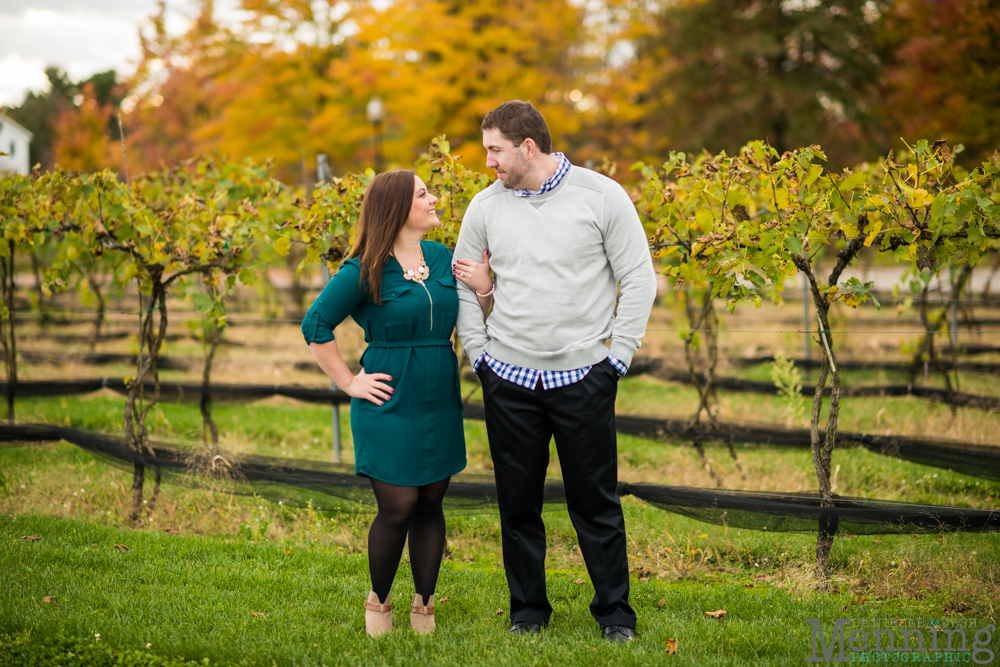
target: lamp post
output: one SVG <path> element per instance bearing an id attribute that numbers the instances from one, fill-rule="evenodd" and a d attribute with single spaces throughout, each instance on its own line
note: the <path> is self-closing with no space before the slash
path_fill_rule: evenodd
<path id="1" fill-rule="evenodd" d="M 373 124 L 374 168 L 376 172 L 380 172 L 382 168 L 382 123 L 384 115 L 384 107 L 381 98 L 377 94 L 372 96 L 366 107 L 367 119 Z"/>

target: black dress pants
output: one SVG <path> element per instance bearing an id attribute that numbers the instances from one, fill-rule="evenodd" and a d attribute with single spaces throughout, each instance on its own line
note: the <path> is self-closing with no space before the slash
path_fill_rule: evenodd
<path id="1" fill-rule="evenodd" d="M 535 388 L 529 390 L 499 377 L 484 361 L 477 370 L 483 386 L 487 430 L 497 485 L 505 569 L 511 596 L 511 622 L 547 623 L 552 611 L 546 595 L 544 564 L 546 541 L 541 515 L 545 475 L 549 460 L 549 442 L 554 435 L 565 487 L 568 511 L 595 591 L 589 610 L 601 626 L 620 625 L 635 628 L 636 616 L 628 602 L 629 586 L 624 519 L 617 491 L 617 448 L 614 409 L 619 374 L 607 360 L 595 365 L 583 379 L 568 386 L 544 390 L 540 380 Z"/>

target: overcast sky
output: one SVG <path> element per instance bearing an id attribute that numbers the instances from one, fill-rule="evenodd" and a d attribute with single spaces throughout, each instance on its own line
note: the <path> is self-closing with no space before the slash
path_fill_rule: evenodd
<path id="1" fill-rule="evenodd" d="M 27 90 L 43 90 L 48 88 L 44 70 L 49 64 L 63 67 L 74 81 L 111 68 L 124 73 L 132 72 L 139 55 L 137 29 L 140 21 L 156 10 L 156 0 L 0 0 L 0 105 L 18 105 Z M 182 29 L 196 6 L 195 0 L 168 0 L 168 28 L 171 32 Z M 235 0 L 216 2 L 217 6 L 235 5 Z"/>

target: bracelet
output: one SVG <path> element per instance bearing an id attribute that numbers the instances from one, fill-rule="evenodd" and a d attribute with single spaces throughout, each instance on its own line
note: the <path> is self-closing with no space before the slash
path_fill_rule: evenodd
<path id="1" fill-rule="evenodd" d="M 488 292 L 484 294 L 480 294 L 479 292 L 474 290 L 477 297 L 484 298 L 489 296 L 493 294 L 495 289 L 495 282 L 494 282 L 491 287 L 491 288 Z"/>

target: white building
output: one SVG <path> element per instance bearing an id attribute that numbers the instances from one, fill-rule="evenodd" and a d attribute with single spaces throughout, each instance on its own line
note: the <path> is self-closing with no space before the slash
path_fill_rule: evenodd
<path id="1" fill-rule="evenodd" d="M 0 113 L 0 151 L 8 155 L 0 155 L 0 172 L 11 171 L 24 175 L 30 174 L 29 145 L 33 137 L 32 133 L 4 114 Z"/>

